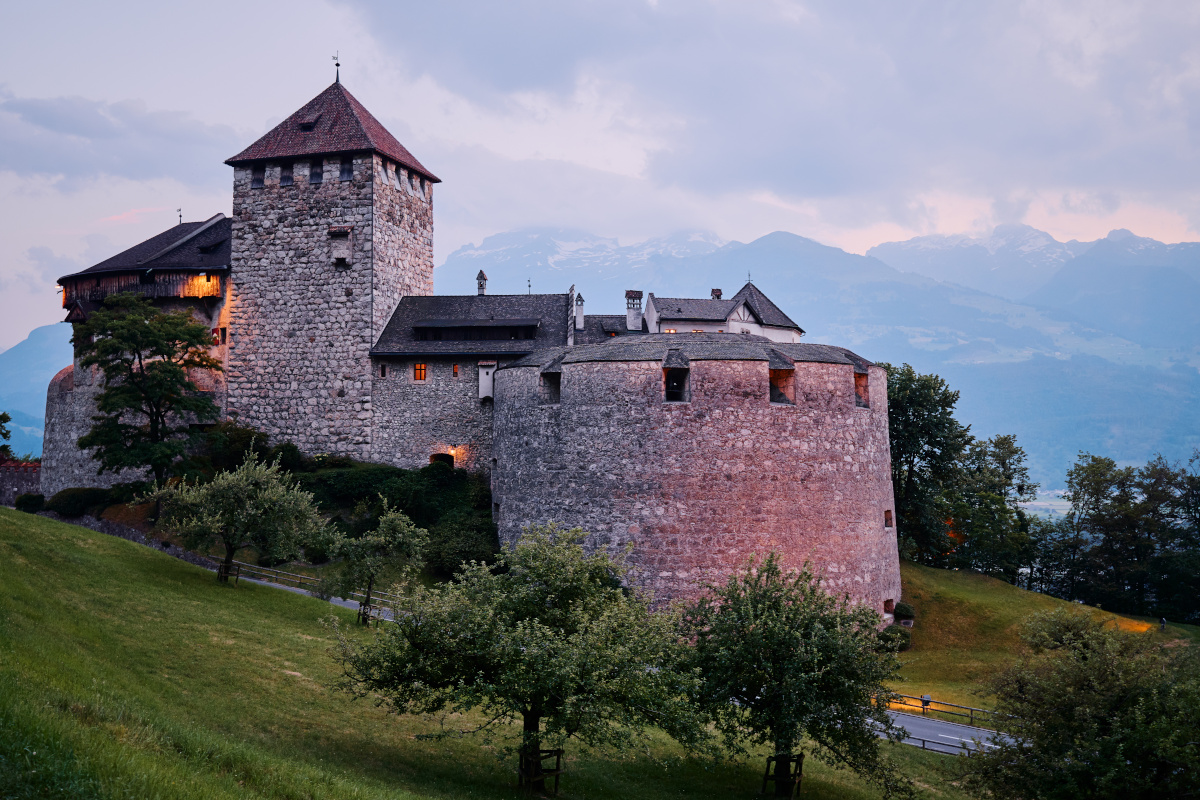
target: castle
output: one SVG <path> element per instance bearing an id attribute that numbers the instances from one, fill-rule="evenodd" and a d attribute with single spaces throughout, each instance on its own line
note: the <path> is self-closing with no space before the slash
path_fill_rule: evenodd
<path id="1" fill-rule="evenodd" d="M 571 287 L 562 294 L 488 295 L 482 271 L 474 295 L 433 295 L 433 189 L 439 181 L 337 81 L 226 164 L 233 168 L 233 215 L 180 224 L 86 270 L 59 279 L 68 322 L 82 322 L 111 292 L 138 291 L 164 309 L 187 308 L 212 329 L 212 352 L 225 371 L 191 376 L 229 418 L 308 451 L 412 468 L 438 460 L 491 475 L 495 519 L 503 541 L 513 541 L 527 524 L 553 521 L 589 530 L 592 545 L 617 550 L 631 544 L 630 579 L 664 598 L 693 594 L 700 581 L 721 579 L 751 554 L 779 550 L 788 566 L 810 561 L 825 575 L 826 585 L 886 613 L 900 596 L 884 370 L 845 349 L 801 342 L 804 331 L 750 282 L 726 299 L 719 289 L 706 299 L 663 298 L 626 291 L 627 315 L 585 315 L 584 298 Z M 95 461 L 75 443 L 89 428 L 100 378 L 77 362 L 59 372 L 49 384 L 41 486 L 45 495 L 73 486 L 108 485 L 131 477 L 96 473 Z"/>

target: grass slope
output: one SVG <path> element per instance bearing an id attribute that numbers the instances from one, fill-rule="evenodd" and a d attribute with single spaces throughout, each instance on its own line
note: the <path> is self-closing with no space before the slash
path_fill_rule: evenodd
<path id="1" fill-rule="evenodd" d="M 76 527 L 0 508 L 0 798 L 516 798 L 513 764 L 499 761 L 472 739 L 432 741 L 415 738 L 436 729 L 437 721 L 395 717 L 325 688 L 336 675 L 329 653 L 330 637 L 319 621 L 334 614 L 349 622 L 354 614 L 311 598 L 253 584 L 218 586 L 212 574 L 149 549 Z M 569 798 L 745 798 L 759 789 L 762 762 L 706 768 L 690 761 L 666 766 L 661 761 L 681 754 L 674 744 L 664 741 L 627 760 L 571 750 L 562 793 Z M 896 745 L 893 754 L 934 798 L 961 797 L 949 784 L 952 759 Z M 878 797 L 878 793 L 853 776 L 808 760 L 803 798 L 849 799 Z"/>
<path id="2" fill-rule="evenodd" d="M 978 707 L 991 707 L 990 699 L 977 694 L 987 678 L 1014 661 L 1019 650 L 1021 624 L 1034 614 L 1056 608 L 1081 609 L 1075 604 L 1017 588 L 998 580 L 970 572 L 939 570 L 902 561 L 901 570 L 904 599 L 915 607 L 918 616 L 912 631 L 912 648 L 903 654 L 905 682 L 894 687 L 906 695 L 930 694 L 937 700 Z M 1122 629 L 1144 632 L 1164 641 L 1200 641 L 1200 627 L 1169 624 L 1161 634 L 1157 622 L 1146 619 L 1113 615 L 1089 609 L 1099 619 L 1115 619 Z"/>

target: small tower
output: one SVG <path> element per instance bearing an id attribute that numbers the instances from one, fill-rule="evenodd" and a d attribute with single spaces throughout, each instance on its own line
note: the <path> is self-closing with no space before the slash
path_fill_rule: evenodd
<path id="1" fill-rule="evenodd" d="M 486 287 L 488 278 L 483 270 L 480 270 L 476 277 L 477 285 L 477 293 L 480 297 L 486 295 Z"/>
<path id="2" fill-rule="evenodd" d="M 239 422 L 292 441 L 307 452 L 331 452 L 370 458 L 372 370 L 370 352 L 403 296 L 432 294 L 432 186 L 439 181 L 362 106 L 338 81 L 228 162 L 234 171 L 228 414 Z"/>
<path id="3" fill-rule="evenodd" d="M 627 316 L 626 320 L 627 330 L 634 331 L 641 331 L 643 319 L 642 304 L 643 292 L 640 290 L 627 290 L 625 293 L 627 308 Z"/>
<path id="4" fill-rule="evenodd" d="M 584 299 L 583 295 L 581 293 L 576 295 L 575 304 L 575 326 L 576 330 L 582 330 L 585 328 Z"/>

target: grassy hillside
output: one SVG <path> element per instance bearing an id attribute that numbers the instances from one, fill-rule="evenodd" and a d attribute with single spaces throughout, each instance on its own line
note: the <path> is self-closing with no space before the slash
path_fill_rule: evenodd
<path id="1" fill-rule="evenodd" d="M 1011 586 L 1004 582 L 969 572 L 940 570 L 902 562 L 903 597 L 917 609 L 911 650 L 903 654 L 905 682 L 895 687 L 901 693 L 911 695 L 931 694 L 937 700 L 979 707 L 990 707 L 990 700 L 976 693 L 986 678 L 1013 661 L 1020 645 L 1019 632 L 1022 623 L 1033 614 L 1059 607 L 1081 609 L 1078 605 Z M 1123 629 L 1144 632 L 1164 640 L 1200 641 L 1200 628 L 1183 625 L 1169 625 L 1165 633 L 1158 632 L 1159 625 L 1152 620 L 1117 616 L 1089 609 L 1097 618 L 1115 619 Z"/>
<path id="2" fill-rule="evenodd" d="M 319 621 L 334 614 L 349 622 L 353 614 L 313 599 L 266 587 L 217 585 L 212 574 L 146 548 L 79 528 L 0 508 L 0 796 L 7 798 L 516 798 L 513 764 L 499 761 L 472 740 L 427 741 L 415 737 L 436 729 L 436 722 L 391 716 L 367 703 L 356 703 L 325 688 L 334 677 L 329 634 Z M 759 788 L 762 762 L 709 768 L 695 763 L 663 764 L 680 753 L 672 743 L 664 741 L 628 760 L 571 751 L 563 790 L 567 798 L 745 798 Z M 953 759 L 895 745 L 895 756 L 935 798 L 959 798 L 948 782 Z M 863 782 L 809 760 L 804 798 L 876 798 Z"/>

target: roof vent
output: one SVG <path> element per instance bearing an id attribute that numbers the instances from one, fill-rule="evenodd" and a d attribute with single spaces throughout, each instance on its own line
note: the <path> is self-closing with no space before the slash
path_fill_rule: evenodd
<path id="1" fill-rule="evenodd" d="M 319 113 L 314 116 L 300 120 L 299 127 L 301 131 L 308 132 L 313 131 L 322 114 Z"/>

